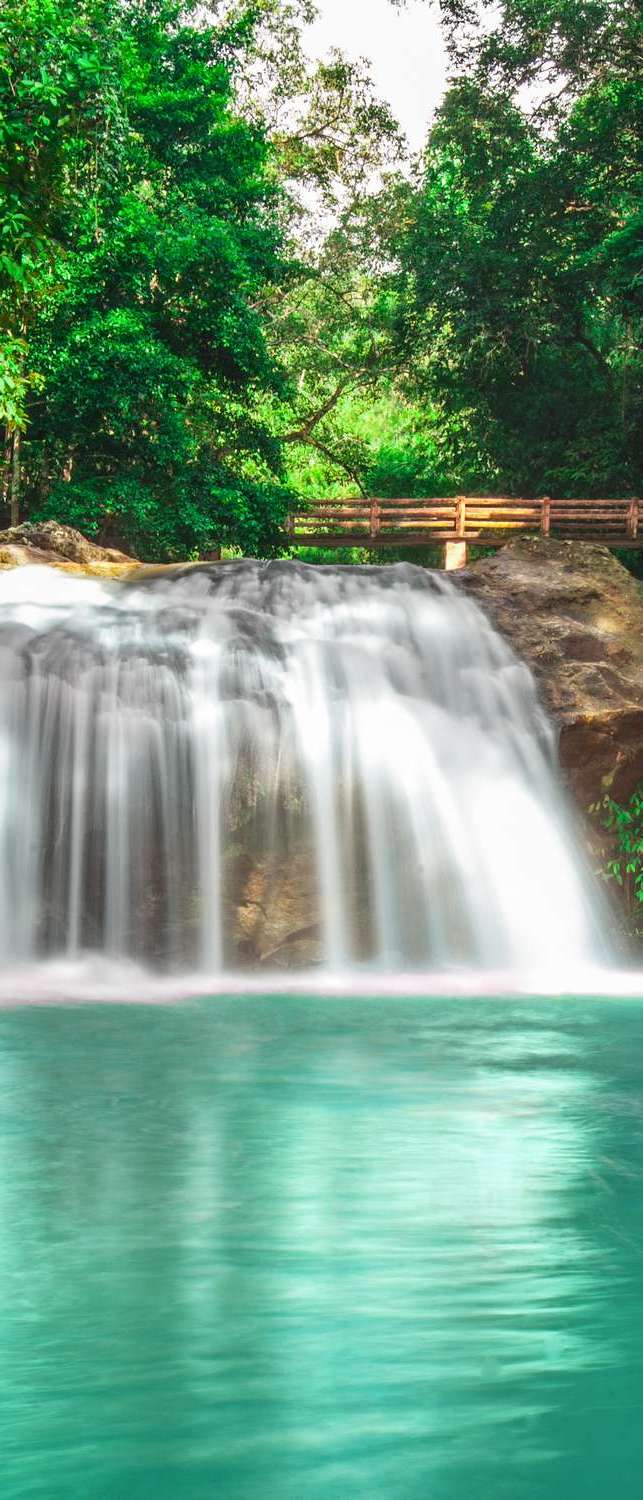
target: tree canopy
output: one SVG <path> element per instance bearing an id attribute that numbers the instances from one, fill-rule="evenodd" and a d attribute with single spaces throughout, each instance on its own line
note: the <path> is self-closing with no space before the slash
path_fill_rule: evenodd
<path id="1" fill-rule="evenodd" d="M 283 546 L 282 521 L 293 495 L 504 490 L 527 494 L 640 494 L 642 477 L 643 125 L 640 18 L 635 0 L 483 0 L 439 0 L 453 74 L 420 160 L 413 160 L 389 108 L 377 97 L 367 65 L 333 52 L 319 63 L 306 56 L 304 27 L 315 11 L 309 0 L 6 0 L 0 14 L 0 420 L 5 432 L 2 492 L 4 516 L 54 517 L 147 557 L 203 556 L 222 543 L 267 555 Z"/>
<path id="2" fill-rule="evenodd" d="M 10 50 L 11 71 L 3 72 L 3 113 L 18 142 L 14 195 L 24 204 L 23 216 L 6 217 L 5 305 L 23 361 L 21 382 L 5 415 L 16 432 L 25 427 L 21 481 L 23 502 L 31 513 L 72 521 L 92 533 L 164 556 L 202 550 L 232 536 L 249 548 L 274 546 L 285 503 L 280 450 L 262 416 L 259 397 L 279 391 L 283 380 L 267 343 L 258 301 L 264 290 L 291 275 L 284 256 L 279 191 L 264 131 L 235 109 L 233 81 L 237 55 L 245 47 L 247 25 L 206 26 L 177 0 L 88 0 L 84 19 L 73 0 L 12 0 L 23 26 Z M 41 99 L 41 74 L 51 120 L 52 150 L 24 100 Z M 26 113 L 34 139 L 19 130 Z"/>

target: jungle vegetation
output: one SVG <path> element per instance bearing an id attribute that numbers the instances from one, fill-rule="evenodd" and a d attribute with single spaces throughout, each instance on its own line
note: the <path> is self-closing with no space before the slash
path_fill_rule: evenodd
<path id="1" fill-rule="evenodd" d="M 618 496 L 643 492 L 643 134 L 642 33 L 639 0 L 439 0 L 452 68 L 450 82 L 419 159 L 413 159 L 390 109 L 377 97 L 367 67 L 335 52 L 319 63 L 306 57 L 303 31 L 315 8 L 306 0 L 2 0 L 0 30 L 0 521 L 55 518 L 145 558 L 201 556 L 222 543 L 265 556 L 280 550 L 283 518 L 294 495 L 485 493 Z"/>

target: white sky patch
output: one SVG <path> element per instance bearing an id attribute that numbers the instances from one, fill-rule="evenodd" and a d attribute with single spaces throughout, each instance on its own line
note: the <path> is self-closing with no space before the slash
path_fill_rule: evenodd
<path id="1" fill-rule="evenodd" d="M 314 56 L 324 56 L 334 46 L 352 57 L 366 57 L 371 63 L 374 82 L 378 92 L 390 105 L 406 134 L 413 150 L 419 150 L 424 144 L 431 119 L 445 89 L 448 69 L 447 58 L 439 23 L 432 7 L 420 0 L 411 0 L 405 9 L 397 10 L 385 0 L 318 0 L 319 18 L 306 32 L 307 50 Z"/>

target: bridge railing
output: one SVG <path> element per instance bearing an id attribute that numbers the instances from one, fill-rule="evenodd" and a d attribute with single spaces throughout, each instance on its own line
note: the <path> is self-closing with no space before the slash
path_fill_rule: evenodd
<path id="1" fill-rule="evenodd" d="M 455 542 L 500 545 L 514 535 L 537 532 L 550 537 L 596 541 L 612 546 L 643 545 L 643 538 L 639 536 L 640 503 L 638 499 L 552 499 L 545 497 L 535 500 L 500 497 L 459 497 L 447 498 L 375 498 L 351 497 L 334 500 L 309 502 L 289 516 L 288 533 L 291 544 L 328 547 L 357 546 L 367 547 L 410 546 Z"/>

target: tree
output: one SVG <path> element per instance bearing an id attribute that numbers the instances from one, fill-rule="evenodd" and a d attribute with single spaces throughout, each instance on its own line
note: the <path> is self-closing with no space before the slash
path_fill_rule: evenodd
<path id="1" fill-rule="evenodd" d="M 0 20 L 0 414 L 5 426 L 4 510 L 68 520 L 105 541 L 130 545 L 143 556 L 202 555 L 223 541 L 266 553 L 277 550 L 290 493 L 502 488 L 529 493 L 628 493 L 641 485 L 642 110 L 634 0 L 501 0 L 498 7 L 440 0 L 457 75 L 430 132 L 425 158 L 415 172 L 391 112 L 377 97 L 367 68 L 334 52 L 320 63 L 307 59 L 301 29 L 313 10 L 307 0 L 5 0 Z"/>
<path id="2" fill-rule="evenodd" d="M 57 229 L 62 201 L 83 157 L 88 201 L 95 199 L 104 146 L 118 110 L 109 7 L 101 0 L 5 0 L 0 17 L 0 126 L 2 149 L 0 156 L 0 421 L 5 427 L 2 499 L 17 520 L 21 475 L 20 442 L 27 424 L 29 397 L 40 383 L 31 358 L 30 331 L 61 273 L 61 245 Z"/>
<path id="3" fill-rule="evenodd" d="M 300 492 L 310 484 L 363 486 L 370 445 L 363 440 L 352 418 L 384 393 L 394 358 L 387 323 L 380 310 L 379 262 L 370 249 L 381 238 L 372 218 L 383 176 L 396 174 L 406 159 L 406 144 L 388 106 L 378 98 L 366 62 L 346 59 L 336 48 L 322 61 L 311 62 L 305 52 L 301 26 L 315 14 L 309 0 L 260 0 L 260 22 L 235 84 L 244 113 L 260 121 L 272 145 L 287 212 L 286 225 L 293 275 L 265 293 L 263 309 L 268 339 L 288 375 L 285 390 L 267 404 L 269 419 L 282 447 L 289 477 Z"/>
<path id="4" fill-rule="evenodd" d="M 449 52 L 458 75 L 471 77 L 486 91 L 509 92 L 514 100 L 519 91 L 531 90 L 525 106 L 543 118 L 564 116 L 583 93 L 610 78 L 633 79 L 639 75 L 643 56 L 643 37 L 639 0 L 523 0 L 438 0 Z M 391 0 L 392 4 L 402 8 L 407 0 Z"/>
<path id="5" fill-rule="evenodd" d="M 97 167 L 94 137 L 87 132 L 63 166 L 50 222 L 58 259 L 30 336 L 29 351 L 41 375 L 41 388 L 30 400 L 28 439 L 25 443 L 25 499 L 30 513 L 72 522 L 91 534 L 135 547 L 143 556 L 176 556 L 231 540 L 255 549 L 276 547 L 287 498 L 282 482 L 279 448 L 257 409 L 259 395 L 281 389 L 281 375 L 267 347 L 258 304 L 265 285 L 284 279 L 280 201 L 264 133 L 235 114 L 232 81 L 237 53 L 247 45 L 247 24 L 208 25 L 176 0 L 111 0 L 109 78 L 118 77 L 117 130 L 109 134 Z"/>
<path id="6" fill-rule="evenodd" d="M 605 63 L 600 67 L 590 43 L 573 51 L 575 16 L 558 0 L 540 14 L 542 80 L 549 90 L 555 65 L 564 81 L 547 107 L 522 108 L 498 82 L 512 83 L 514 94 L 536 65 L 535 6 L 506 0 L 509 33 L 470 34 L 460 53 L 468 72 L 450 89 L 429 138 L 423 183 L 415 198 L 410 227 L 397 243 L 401 274 L 394 283 L 399 302 L 398 335 L 416 388 L 440 408 L 445 432 L 450 434 L 450 465 L 463 479 L 525 493 L 617 494 L 641 491 L 643 384 L 640 190 L 643 179 L 643 98 L 638 77 L 630 74 L 631 52 L 617 50 L 614 37 L 628 38 L 631 15 L 630 5 L 596 5 L 597 23 L 613 29 Z"/>

